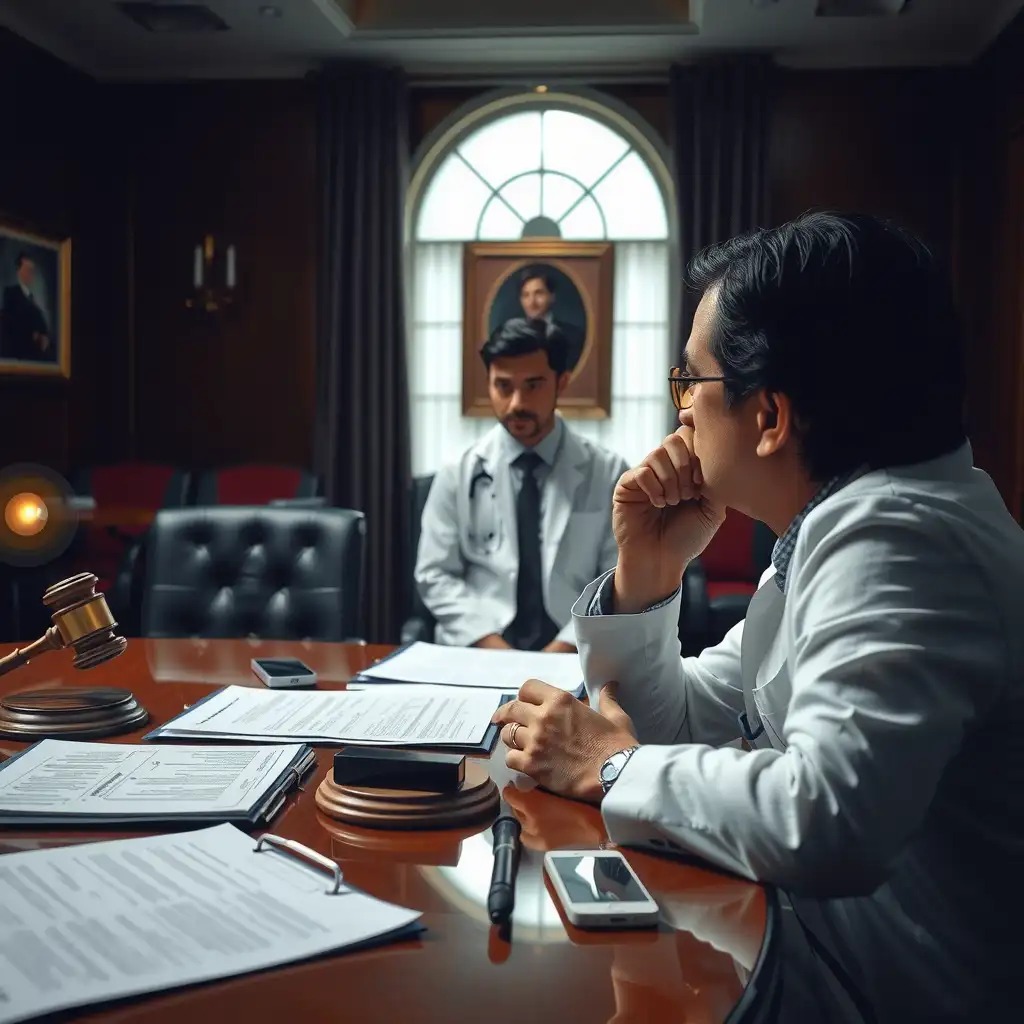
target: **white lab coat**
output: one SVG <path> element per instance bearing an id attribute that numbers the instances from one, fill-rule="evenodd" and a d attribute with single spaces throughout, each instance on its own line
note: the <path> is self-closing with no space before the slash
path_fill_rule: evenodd
<path id="1" fill-rule="evenodd" d="M 679 597 L 665 607 L 634 615 L 586 616 L 596 581 L 573 608 L 579 648 L 592 703 L 604 682 L 618 680 L 621 705 L 632 717 L 642 743 L 602 804 L 609 835 L 617 843 L 688 851 L 748 878 L 777 884 L 790 892 L 804 922 L 839 958 L 883 1020 L 972 1020 L 986 999 L 1005 995 L 1023 951 L 1018 920 L 1008 913 L 1024 854 L 1024 535 L 966 446 L 947 456 L 918 466 L 864 474 L 825 500 L 802 524 L 783 597 L 768 570 L 743 622 L 698 658 L 679 658 Z M 722 745 L 738 737 L 738 714 L 765 725 L 751 752 Z"/>
<path id="2" fill-rule="evenodd" d="M 515 498 L 503 427 L 498 423 L 480 441 L 435 476 L 423 513 L 415 579 L 422 600 L 437 621 L 435 642 L 467 647 L 487 635 L 502 632 L 515 619 L 518 558 Z M 575 640 L 571 616 L 572 604 L 593 577 L 616 564 L 617 550 L 611 526 L 611 496 L 618 479 L 628 466 L 622 458 L 573 433 L 565 424 L 563 441 L 542 489 L 541 551 L 545 608 L 559 630 L 558 638 L 572 644 Z M 474 487 L 474 500 L 470 500 L 471 486 L 482 472 L 492 480 Z"/>

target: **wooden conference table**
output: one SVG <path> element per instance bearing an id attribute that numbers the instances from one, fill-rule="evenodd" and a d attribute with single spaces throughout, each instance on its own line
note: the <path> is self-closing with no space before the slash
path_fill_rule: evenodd
<path id="1" fill-rule="evenodd" d="M 449 1022 L 482 1020 L 492 1024 L 697 1022 L 712 1024 L 741 1019 L 763 981 L 762 964 L 773 906 L 762 887 L 694 866 L 625 850 L 628 859 L 663 908 L 664 923 L 655 931 L 602 933 L 581 931 L 566 921 L 542 874 L 542 851 L 555 847 L 594 847 L 607 839 L 598 810 L 533 789 L 505 788 L 511 780 L 500 741 L 489 763 L 494 778 L 522 820 L 524 845 L 511 932 L 507 940 L 489 925 L 485 905 L 492 863 L 488 831 L 399 833 L 359 831 L 324 817 L 314 803 L 315 790 L 332 765 L 333 751 L 320 747 L 316 770 L 270 825 L 269 831 L 298 841 L 340 863 L 346 881 L 382 899 L 422 911 L 427 930 L 417 939 L 138 999 L 97 1010 L 75 1011 L 73 1019 L 132 1022 L 236 1020 L 248 1024 L 258 1021 Z M 138 732 L 110 739 L 130 743 L 215 688 L 228 684 L 261 685 L 248 668 L 251 657 L 299 657 L 318 673 L 321 687 L 338 688 L 390 648 L 360 645 L 236 640 L 134 640 L 120 658 L 84 673 L 73 670 L 69 651 L 49 653 L 0 680 L 0 693 L 55 686 L 119 686 L 131 689 L 150 712 L 150 723 Z M 124 836 L 113 832 L 52 832 L 0 829 L 0 853 Z M 25 745 L 0 738 L 0 756 L 9 756 Z"/>

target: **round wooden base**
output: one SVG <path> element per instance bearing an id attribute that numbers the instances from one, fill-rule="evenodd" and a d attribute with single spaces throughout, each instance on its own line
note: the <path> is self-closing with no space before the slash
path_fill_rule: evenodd
<path id="1" fill-rule="evenodd" d="M 0 698 L 0 737 L 25 741 L 34 741 L 45 738 L 61 738 L 87 740 L 133 731 L 148 720 L 148 713 L 127 689 L 69 687 L 49 690 L 32 690 L 13 693 Z"/>
<path id="2" fill-rule="evenodd" d="M 367 829 L 410 830 L 432 830 L 457 828 L 489 821 L 498 811 L 499 793 L 484 764 L 467 758 L 463 785 L 458 792 L 451 793 L 373 788 L 337 785 L 328 773 L 315 794 L 316 805 L 328 817 Z"/>

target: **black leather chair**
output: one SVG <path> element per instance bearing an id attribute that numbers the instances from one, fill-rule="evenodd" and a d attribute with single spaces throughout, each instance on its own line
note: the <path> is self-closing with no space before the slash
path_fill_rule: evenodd
<path id="1" fill-rule="evenodd" d="M 418 641 L 433 642 L 436 623 L 433 617 L 420 598 L 413 578 L 410 588 L 410 605 L 407 618 L 402 628 L 400 640 L 403 645 Z M 414 567 L 419 543 L 423 510 L 434 479 L 433 473 L 413 478 L 410 493 L 411 510 L 410 523 L 410 555 Z"/>
<path id="2" fill-rule="evenodd" d="M 361 635 L 365 521 L 363 512 L 334 508 L 310 509 L 272 508 L 265 506 L 222 506 L 160 511 L 154 522 L 146 545 L 142 608 L 141 635 L 148 637 L 264 638 L 327 641 L 355 640 Z"/>

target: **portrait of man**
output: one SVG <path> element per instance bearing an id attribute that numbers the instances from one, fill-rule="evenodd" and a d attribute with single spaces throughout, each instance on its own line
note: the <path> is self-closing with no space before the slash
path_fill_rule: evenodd
<path id="1" fill-rule="evenodd" d="M 62 319 L 67 315 L 62 306 L 63 283 L 61 277 L 69 265 L 69 254 L 64 251 L 68 243 L 51 243 L 0 227 L 0 364 L 12 364 L 11 371 L 36 366 L 40 372 L 51 372 L 66 365 L 66 353 L 62 352 Z"/>
<path id="2" fill-rule="evenodd" d="M 570 277 L 556 266 L 546 263 L 532 263 L 511 272 L 498 288 L 488 318 L 491 334 L 508 320 L 520 318 L 544 320 L 559 328 L 567 341 L 567 367 L 570 373 L 576 368 L 584 351 L 588 327 L 586 310 L 579 290 Z"/>
<path id="3" fill-rule="evenodd" d="M 542 321 L 555 328 L 564 340 L 568 380 L 558 402 L 561 415 L 573 418 L 602 418 L 611 414 L 610 396 L 612 355 L 614 272 L 614 245 L 608 242 L 567 241 L 555 238 L 531 238 L 498 242 L 469 242 L 464 244 L 462 396 L 464 416 L 493 416 L 488 380 L 481 358 L 482 345 L 505 325 L 513 321 Z"/>

